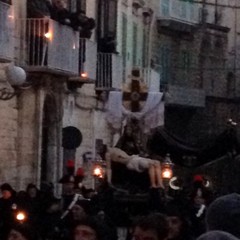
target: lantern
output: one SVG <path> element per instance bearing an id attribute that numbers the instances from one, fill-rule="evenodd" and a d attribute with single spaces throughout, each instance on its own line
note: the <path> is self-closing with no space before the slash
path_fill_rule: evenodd
<path id="1" fill-rule="evenodd" d="M 82 78 L 87 78 L 88 76 L 89 75 L 85 72 L 82 72 L 81 75 Z"/>
<path id="2" fill-rule="evenodd" d="M 100 178 L 104 178 L 105 175 L 106 165 L 104 161 L 96 161 L 93 165 L 93 170 L 92 175 L 95 177 Z"/>
<path id="3" fill-rule="evenodd" d="M 170 158 L 170 154 L 167 154 L 162 164 L 162 178 L 165 179 L 171 179 L 173 174 L 172 168 L 173 164 Z"/>
<path id="4" fill-rule="evenodd" d="M 17 212 L 16 216 L 16 220 L 19 222 L 24 222 L 26 219 L 26 214 L 23 212 Z"/>

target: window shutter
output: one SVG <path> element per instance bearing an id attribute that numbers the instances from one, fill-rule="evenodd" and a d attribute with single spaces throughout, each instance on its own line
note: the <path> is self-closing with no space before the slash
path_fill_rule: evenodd
<path id="1" fill-rule="evenodd" d="M 133 66 L 137 66 L 137 50 L 138 46 L 137 45 L 138 41 L 137 36 L 138 31 L 136 30 L 138 30 L 137 25 L 136 23 L 133 23 L 133 42 L 132 51 L 133 49 L 132 53 L 133 61 Z"/>

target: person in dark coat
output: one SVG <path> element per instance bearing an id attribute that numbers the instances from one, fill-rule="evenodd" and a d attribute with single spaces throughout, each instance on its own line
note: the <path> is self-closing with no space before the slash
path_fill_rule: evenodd
<path id="1" fill-rule="evenodd" d="M 27 0 L 27 17 L 30 18 L 39 18 L 50 17 L 51 13 L 50 12 L 51 4 L 49 0 Z"/>
<path id="2" fill-rule="evenodd" d="M 98 220 L 96 218 L 90 217 L 88 217 L 84 219 L 75 223 L 73 230 L 73 240 L 113 240 L 107 238 L 108 234 L 106 233 L 106 229 L 104 225 Z"/>
<path id="3" fill-rule="evenodd" d="M 179 200 L 173 200 L 169 202 L 168 202 L 165 207 L 165 214 L 167 215 L 167 219 L 169 224 L 169 234 L 167 239 L 170 240 L 194 240 L 193 235 L 191 231 L 191 224 L 187 207 Z"/>
<path id="4" fill-rule="evenodd" d="M 50 14 L 52 19 L 61 23 L 61 24 L 65 24 L 70 25 L 71 21 L 70 20 L 70 15 L 71 15 L 68 9 L 67 10 L 66 2 L 63 0 L 53 0 L 52 3 L 52 5 L 49 5 Z"/>
<path id="5" fill-rule="evenodd" d="M 0 239 L 5 240 L 10 230 L 10 228 L 14 221 L 14 213 L 17 207 L 15 195 L 16 195 L 16 193 L 13 189 L 11 185 L 7 183 L 5 183 L 0 186 L 2 196 L 0 199 Z"/>
<path id="6" fill-rule="evenodd" d="M 40 220 L 40 229 L 41 237 L 44 239 L 60 239 L 60 235 L 61 237 L 65 237 L 66 235 L 64 231 L 65 230 L 63 224 L 62 226 L 61 217 L 61 200 L 56 198 L 50 201 L 45 205 L 45 209 Z"/>
<path id="7" fill-rule="evenodd" d="M 43 208 L 42 202 L 41 199 L 40 192 L 37 187 L 33 184 L 29 184 L 26 189 L 26 204 L 27 202 L 26 208 L 26 212 L 27 210 L 29 220 L 33 225 L 38 226 L 39 219 L 41 215 Z"/>
<path id="8" fill-rule="evenodd" d="M 136 220 L 136 221 L 133 227 L 133 232 L 132 234 L 134 239 L 143 239 L 162 240 L 166 240 L 169 232 L 169 228 L 167 220 L 165 215 L 158 213 L 154 213 Z"/>
<path id="9" fill-rule="evenodd" d="M 189 205 L 190 209 L 189 209 L 192 226 L 194 236 L 197 237 L 204 233 L 206 230 L 205 221 L 205 217 L 206 211 L 209 205 L 212 200 L 212 194 L 211 190 L 204 186 L 204 180 L 203 176 L 199 175 L 195 175 L 193 180 L 193 186 L 192 190 L 190 194 L 190 198 Z"/>
<path id="10" fill-rule="evenodd" d="M 227 232 L 233 235 L 238 238 L 240 238 L 240 194 L 234 193 L 223 196 L 222 196 L 214 200 L 209 206 L 206 213 L 206 226 L 208 231 L 218 230 Z"/>
<path id="11" fill-rule="evenodd" d="M 39 237 L 38 233 L 35 228 L 27 223 L 16 223 L 12 225 L 11 228 L 10 232 L 9 232 L 7 240 L 40 240 Z"/>

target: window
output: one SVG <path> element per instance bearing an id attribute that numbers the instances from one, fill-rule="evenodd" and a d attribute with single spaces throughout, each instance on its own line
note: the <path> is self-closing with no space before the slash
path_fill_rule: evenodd
<path id="1" fill-rule="evenodd" d="M 98 11 L 98 19 L 99 37 L 102 38 L 111 38 L 115 39 L 116 35 L 116 31 L 117 11 L 117 1 L 115 0 L 99 0 Z"/>
<path id="2" fill-rule="evenodd" d="M 149 55 L 148 57 L 149 53 L 148 55 L 149 51 L 149 33 L 147 29 L 145 27 L 143 35 L 143 45 L 142 52 L 143 50 L 142 54 L 143 58 L 142 56 L 142 66 L 145 67 L 143 68 L 148 67 L 148 59 Z"/>
<path id="3" fill-rule="evenodd" d="M 161 82 L 162 84 L 166 84 L 170 81 L 171 73 L 170 63 L 171 61 L 170 47 L 168 46 L 161 46 L 160 48 L 160 52 L 161 70 Z"/>
<path id="4" fill-rule="evenodd" d="M 137 53 L 138 43 L 137 45 L 138 41 L 138 28 L 136 23 L 133 23 L 133 39 L 132 54 L 133 62 L 133 66 L 137 66 L 138 62 L 137 61 Z"/>
<path id="5" fill-rule="evenodd" d="M 161 11 L 162 15 L 166 17 L 169 16 L 170 9 L 168 8 L 170 8 L 169 1 L 170 0 L 162 0 L 161 3 Z"/>
<path id="6" fill-rule="evenodd" d="M 127 58 L 127 17 L 125 13 L 123 13 L 122 16 L 122 49 L 123 65 L 123 70 L 124 72 L 126 68 Z M 123 73 L 124 75 L 125 77 L 125 72 Z"/>
<path id="7" fill-rule="evenodd" d="M 181 60 L 180 64 L 182 69 L 186 70 L 190 68 L 191 61 L 190 58 L 191 60 L 190 53 L 188 51 L 184 50 L 181 52 Z"/>
<path id="8" fill-rule="evenodd" d="M 117 11 L 117 1 L 115 0 L 108 0 L 108 13 L 107 26 L 108 24 L 107 30 L 109 35 L 111 36 L 115 36 L 116 34 L 116 27 Z"/>
<path id="9" fill-rule="evenodd" d="M 182 82 L 191 78 L 192 68 L 195 63 L 196 65 L 197 60 L 196 56 L 189 51 L 187 50 L 182 50 L 180 54 L 180 56 L 178 66 L 179 72 L 178 77 L 179 75 L 179 79 Z"/>

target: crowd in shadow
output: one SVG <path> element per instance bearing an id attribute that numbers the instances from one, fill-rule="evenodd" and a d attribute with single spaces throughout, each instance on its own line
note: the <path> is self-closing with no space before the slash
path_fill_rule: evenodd
<path id="1" fill-rule="evenodd" d="M 103 178 L 95 190 L 85 188 L 82 184 L 83 177 L 79 171 L 79 176 L 67 175 L 62 178 L 60 182 L 63 184 L 63 194 L 61 199 L 55 197 L 53 193 L 54 192 L 53 185 L 49 184 L 43 184 L 40 191 L 34 184 L 29 184 L 25 190 L 16 192 L 8 182 L 1 185 L 0 212 L 0 239 L 5 240 L 85 240 L 128 240 L 132 239 L 139 240 L 145 239 L 158 240 L 176 240 L 235 239 L 240 239 L 240 195 L 236 193 L 229 194 L 224 196 L 214 197 L 212 193 L 205 185 L 201 176 L 196 176 L 193 180 L 192 188 L 187 191 L 181 190 L 176 194 L 166 194 L 165 189 L 149 189 L 148 195 L 148 199 L 120 199 L 116 193 L 118 191 L 114 186 L 110 186 Z M 25 213 L 25 218 L 15 218 L 19 212 Z"/>

